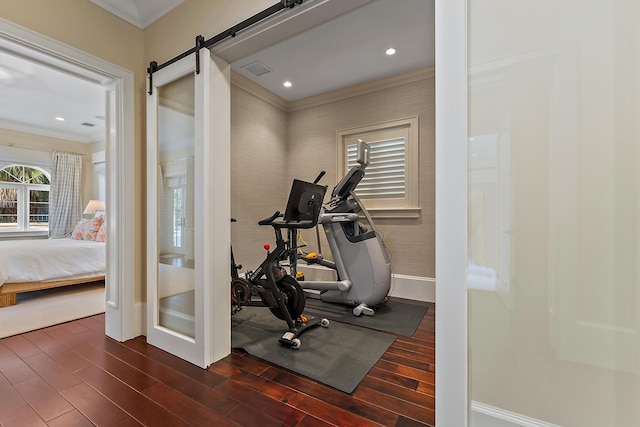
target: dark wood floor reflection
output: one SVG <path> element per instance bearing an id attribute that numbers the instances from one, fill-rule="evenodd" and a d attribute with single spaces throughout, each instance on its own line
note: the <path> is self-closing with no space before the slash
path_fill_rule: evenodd
<path id="1" fill-rule="evenodd" d="M 5 426 L 150 426 L 329 426 L 408 426 L 434 425 L 435 385 L 435 306 L 429 303 L 429 309 L 413 337 L 399 337 L 351 396 L 236 350 L 205 371 L 147 344 L 143 336 L 120 344 L 104 335 L 104 315 L 95 316 L 0 340 L 0 425 Z"/>

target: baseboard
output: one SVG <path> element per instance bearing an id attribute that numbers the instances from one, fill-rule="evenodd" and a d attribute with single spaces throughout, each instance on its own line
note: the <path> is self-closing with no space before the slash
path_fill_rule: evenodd
<path id="1" fill-rule="evenodd" d="M 146 302 L 138 302 L 134 304 L 134 317 L 133 315 L 134 323 L 134 336 L 147 336 L 147 324 L 146 326 L 147 313 Z"/>
<path id="2" fill-rule="evenodd" d="M 418 301 L 431 302 L 435 303 L 435 289 L 436 287 L 435 278 L 431 278 L 415 276 L 411 276 L 398 274 L 393 274 L 391 286 L 390 295 L 394 297 L 409 299 Z"/>
<path id="3" fill-rule="evenodd" d="M 558 425 L 546 422 L 509 411 L 478 402 L 471 401 L 471 412 L 470 416 L 475 427 L 560 427 Z"/>
<path id="4" fill-rule="evenodd" d="M 390 292 L 390 295 L 395 297 L 420 301 L 435 303 L 435 279 L 431 278 L 398 274 L 393 274 Z M 335 270 L 319 265 L 299 265 L 298 270 L 303 272 L 308 280 L 335 280 Z"/>

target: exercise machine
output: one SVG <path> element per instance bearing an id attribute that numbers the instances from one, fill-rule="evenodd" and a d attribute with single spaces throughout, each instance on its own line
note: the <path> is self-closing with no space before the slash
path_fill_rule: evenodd
<path id="1" fill-rule="evenodd" d="M 269 244 L 263 245 L 267 253 L 265 260 L 254 270 L 248 270 L 242 278 L 238 273 L 243 266 L 236 264 L 232 248 L 231 251 L 231 285 L 232 315 L 236 314 L 245 306 L 255 306 L 268 307 L 273 315 L 286 322 L 288 328 L 279 339 L 280 344 L 296 350 L 301 347 L 300 335 L 310 329 L 318 326 L 329 327 L 329 320 L 322 318 L 309 318 L 303 315 L 305 304 L 305 293 L 296 279 L 289 275 L 281 263 L 295 254 L 297 248 L 291 246 L 289 241 L 283 239 L 283 230 L 312 228 L 316 226 L 327 186 L 317 185 L 298 180 L 294 180 L 284 216 L 279 211 L 257 223 L 262 226 L 272 226 L 275 232 L 276 246 L 272 251 Z"/>
<path id="2" fill-rule="evenodd" d="M 377 230 L 370 215 L 354 191 L 365 175 L 365 170 L 370 161 L 370 146 L 358 139 L 357 162 L 333 189 L 330 200 L 322 207 L 317 222 L 323 228 L 334 261 L 326 260 L 321 254 L 319 233 L 317 231 L 319 253 L 308 253 L 300 252 L 290 259 L 291 275 L 297 276 L 297 261 L 301 259 L 310 264 L 318 264 L 336 271 L 337 281 L 311 281 L 301 280 L 300 285 L 305 290 L 308 297 L 318 298 L 325 302 L 346 304 L 354 307 L 352 311 L 354 315 L 375 315 L 374 308 L 387 301 L 391 282 L 391 261 L 381 235 Z M 297 232 L 292 230 L 288 235 L 293 247 L 297 246 Z M 322 172 L 316 181 L 323 176 Z"/>

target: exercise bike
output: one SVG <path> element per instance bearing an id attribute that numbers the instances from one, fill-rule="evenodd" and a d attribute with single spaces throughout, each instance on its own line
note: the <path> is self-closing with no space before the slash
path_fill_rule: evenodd
<path id="1" fill-rule="evenodd" d="M 232 315 L 236 314 L 245 306 L 255 306 L 268 307 L 272 314 L 287 323 L 288 328 L 279 339 L 281 345 L 297 350 L 301 347 L 300 335 L 310 329 L 318 326 L 329 327 L 329 321 L 324 318 L 307 318 L 302 314 L 305 307 L 305 294 L 298 281 L 288 274 L 285 268 L 279 263 L 288 259 L 296 252 L 297 248 L 291 246 L 289 241 L 283 240 L 283 230 L 312 228 L 316 226 L 326 187 L 314 184 L 300 186 L 295 179 L 284 216 L 277 210 L 273 215 L 258 222 L 262 226 L 273 226 L 277 245 L 271 252 L 269 244 L 263 245 L 267 253 L 265 260 L 253 271 L 247 270 L 243 279 L 238 272 L 243 266 L 237 265 L 231 248 L 231 287 Z"/>
<path id="2" fill-rule="evenodd" d="M 291 275 L 300 277 L 300 286 L 306 291 L 307 297 L 320 299 L 325 302 L 338 303 L 353 306 L 352 313 L 357 316 L 363 314 L 373 316 L 375 307 L 387 301 L 391 282 L 391 261 L 381 235 L 377 230 L 370 215 L 354 191 L 365 175 L 365 170 L 370 161 L 370 146 L 358 139 L 357 154 L 357 162 L 333 189 L 330 200 L 321 209 L 317 223 L 322 226 L 333 257 L 333 261 L 325 260 L 321 253 L 298 253 L 290 259 Z M 312 264 L 322 265 L 336 271 L 337 281 L 307 281 L 302 279 L 297 270 L 297 264 L 299 260 Z M 289 240 L 292 247 L 297 247 L 297 230 L 289 232 Z M 317 227 L 318 247 L 320 252 L 320 239 Z"/>

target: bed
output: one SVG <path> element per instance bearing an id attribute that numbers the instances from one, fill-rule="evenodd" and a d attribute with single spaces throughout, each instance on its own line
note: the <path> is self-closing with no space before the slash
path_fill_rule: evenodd
<path id="1" fill-rule="evenodd" d="M 70 238 L 56 239 L 13 240 L 0 241 L 0 308 L 16 304 L 16 295 L 19 293 L 104 280 L 106 264 L 106 250 L 104 242 L 92 240 L 77 240 Z"/>

